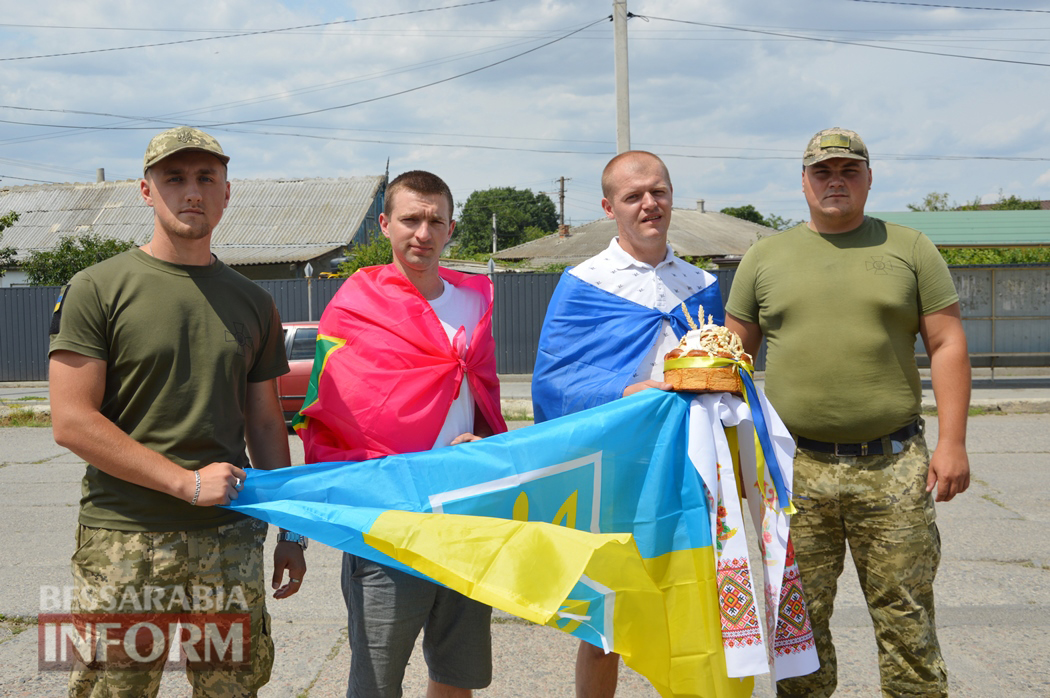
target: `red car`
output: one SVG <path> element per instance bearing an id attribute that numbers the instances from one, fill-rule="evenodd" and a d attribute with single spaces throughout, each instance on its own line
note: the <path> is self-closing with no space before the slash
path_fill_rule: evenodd
<path id="1" fill-rule="evenodd" d="M 313 365 L 318 322 L 290 322 L 283 324 L 286 352 L 289 360 L 290 372 L 277 378 L 279 399 L 286 422 L 290 422 L 295 415 L 302 407 Z"/>

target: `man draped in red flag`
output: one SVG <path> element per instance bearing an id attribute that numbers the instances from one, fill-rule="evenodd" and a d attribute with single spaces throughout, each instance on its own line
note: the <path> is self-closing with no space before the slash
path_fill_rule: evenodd
<path id="1" fill-rule="evenodd" d="M 388 187 L 380 225 L 393 250 L 393 264 L 361 269 L 346 281 L 326 309 L 319 323 L 317 355 L 304 407 L 294 426 L 304 441 L 307 463 L 366 459 L 449 446 L 507 431 L 501 412 L 491 323 L 493 291 L 489 279 L 440 268 L 439 257 L 454 230 L 452 194 L 443 180 L 428 172 L 410 171 L 394 179 Z M 491 609 L 449 589 L 347 553 L 343 559 L 342 586 L 348 610 L 351 663 L 348 696 L 400 697 L 405 668 L 420 630 L 425 628 L 423 644 L 430 677 L 429 695 L 456 698 L 470 697 L 471 690 L 491 683 Z"/>

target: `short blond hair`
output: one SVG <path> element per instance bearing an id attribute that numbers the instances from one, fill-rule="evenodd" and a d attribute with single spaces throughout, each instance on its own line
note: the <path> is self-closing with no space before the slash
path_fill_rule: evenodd
<path id="1" fill-rule="evenodd" d="M 663 170 L 668 185 L 671 186 L 671 180 L 667 166 L 660 157 L 648 151 L 638 150 L 630 150 L 619 154 L 612 158 L 607 164 L 603 170 L 601 180 L 602 193 L 604 198 L 610 199 L 612 194 L 612 172 L 623 163 L 627 161 L 634 161 L 648 158 L 657 161 Z"/>

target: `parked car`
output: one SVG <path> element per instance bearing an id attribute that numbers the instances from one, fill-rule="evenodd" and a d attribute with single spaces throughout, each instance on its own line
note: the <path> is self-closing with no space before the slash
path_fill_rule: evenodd
<path id="1" fill-rule="evenodd" d="M 295 415 L 302 407 L 313 366 L 318 322 L 289 322 L 283 324 L 285 345 L 291 371 L 277 379 L 279 399 L 286 422 L 290 422 Z"/>

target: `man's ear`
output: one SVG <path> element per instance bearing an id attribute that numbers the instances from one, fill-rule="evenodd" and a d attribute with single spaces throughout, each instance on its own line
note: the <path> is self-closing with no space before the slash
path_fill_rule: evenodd
<path id="1" fill-rule="evenodd" d="M 388 227 L 389 223 L 389 219 L 387 218 L 385 213 L 379 213 L 379 222 L 381 231 L 385 237 L 389 238 Z"/>
<path id="2" fill-rule="evenodd" d="M 148 206 L 153 207 L 153 202 L 151 188 L 149 183 L 145 177 L 140 180 L 140 194 Z"/>
<path id="3" fill-rule="evenodd" d="M 611 204 L 607 198 L 603 198 L 601 202 L 602 208 L 606 215 L 608 219 L 615 219 L 615 215 Z"/>

